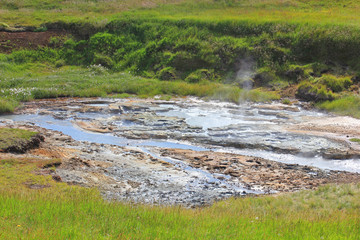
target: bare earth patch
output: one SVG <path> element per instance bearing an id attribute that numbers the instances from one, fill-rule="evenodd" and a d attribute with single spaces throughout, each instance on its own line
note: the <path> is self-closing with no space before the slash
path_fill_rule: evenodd
<path id="1" fill-rule="evenodd" d="M 42 47 L 49 46 L 50 40 L 53 37 L 64 37 L 67 33 L 60 31 L 48 31 L 44 32 L 0 32 L 0 53 L 9 53 L 14 50 L 23 49 L 37 49 L 38 47 Z"/>

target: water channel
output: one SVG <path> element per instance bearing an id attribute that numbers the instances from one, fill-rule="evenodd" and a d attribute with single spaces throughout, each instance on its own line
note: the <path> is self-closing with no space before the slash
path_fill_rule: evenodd
<path id="1" fill-rule="evenodd" d="M 335 159 L 324 158 L 324 152 L 330 149 L 332 152 L 349 148 L 346 143 L 323 136 L 288 131 L 289 127 L 311 119 L 325 119 L 330 115 L 314 110 L 307 110 L 299 106 L 288 106 L 277 103 L 269 104 L 260 104 L 250 103 L 236 104 L 211 101 L 207 102 L 192 98 L 186 100 L 165 102 L 166 101 L 139 101 L 129 105 L 127 100 L 100 99 L 83 103 L 72 102 L 65 104 L 63 108 L 46 106 L 47 114 L 43 112 L 44 106 L 29 114 L 0 116 L 4 119 L 11 119 L 18 122 L 29 122 L 48 129 L 60 131 L 76 140 L 123 146 L 152 147 L 189 149 L 197 151 L 209 150 L 223 152 L 230 152 L 244 155 L 261 157 L 266 159 L 288 163 L 315 166 L 323 169 L 342 170 L 353 172 L 360 172 L 360 161 L 357 157 L 353 158 Z M 107 133 L 99 133 L 88 131 L 78 126 L 76 121 L 93 122 L 103 125 L 111 125 L 114 131 Z M 121 111 L 108 111 L 109 106 L 120 103 Z M 82 106 L 88 107 L 89 111 L 79 111 Z"/>

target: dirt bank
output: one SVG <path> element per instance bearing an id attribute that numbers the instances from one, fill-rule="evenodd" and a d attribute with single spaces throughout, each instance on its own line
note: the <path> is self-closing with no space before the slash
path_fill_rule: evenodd
<path id="1" fill-rule="evenodd" d="M 24 153 L 29 150 L 32 149 L 38 148 L 40 144 L 40 143 L 44 141 L 44 137 L 40 134 L 35 134 L 37 135 L 33 136 L 28 140 L 20 140 L 13 144 L 3 149 L 0 149 L 0 152 L 21 153 Z"/>
<path id="2" fill-rule="evenodd" d="M 43 47 L 50 46 L 50 40 L 54 37 L 65 37 L 66 33 L 62 31 L 47 31 L 45 32 L 0 32 L 0 53 L 9 53 L 15 50 L 24 49 L 36 49 L 39 47 Z"/>

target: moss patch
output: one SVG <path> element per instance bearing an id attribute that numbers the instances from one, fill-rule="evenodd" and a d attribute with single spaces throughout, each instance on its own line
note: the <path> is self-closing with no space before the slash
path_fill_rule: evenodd
<path id="1" fill-rule="evenodd" d="M 1 128 L 0 128 L 0 151 L 6 151 L 11 148 L 29 143 L 31 140 L 37 133 L 35 132 L 19 129 Z"/>
<path id="2" fill-rule="evenodd" d="M 351 138 L 350 140 L 351 142 L 355 142 L 360 144 L 360 139 L 358 138 Z"/>

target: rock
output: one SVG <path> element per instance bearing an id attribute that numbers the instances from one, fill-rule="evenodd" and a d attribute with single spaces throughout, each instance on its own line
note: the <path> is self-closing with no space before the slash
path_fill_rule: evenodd
<path id="1" fill-rule="evenodd" d="M 284 104 L 280 104 L 272 103 L 274 104 L 262 105 L 256 105 L 253 107 L 260 109 L 268 110 L 279 111 L 285 111 L 283 110 L 294 112 L 298 112 L 301 110 L 298 107 L 294 106 L 289 106 Z"/>
<path id="2" fill-rule="evenodd" d="M 276 116 L 277 114 L 277 112 L 265 111 L 259 110 L 258 113 L 262 115 L 271 116 Z"/>
<path id="3" fill-rule="evenodd" d="M 336 160 L 349 159 L 358 158 L 360 157 L 359 153 L 351 150 L 330 149 L 326 149 L 322 154 L 322 156 L 326 159 L 338 159 Z"/>
<path id="4" fill-rule="evenodd" d="M 54 175 L 53 174 L 52 179 L 58 182 L 61 182 L 62 180 L 60 176 L 58 175 Z"/>
<path id="5" fill-rule="evenodd" d="M 102 126 L 101 127 L 99 123 L 95 122 L 89 122 L 77 121 L 73 123 L 75 124 L 81 128 L 88 131 L 103 133 L 107 133 L 112 132 L 113 129 L 110 127 Z"/>
<path id="6" fill-rule="evenodd" d="M 282 113 L 277 113 L 276 116 L 277 118 L 284 119 L 291 119 L 291 118 L 288 114 Z"/>

